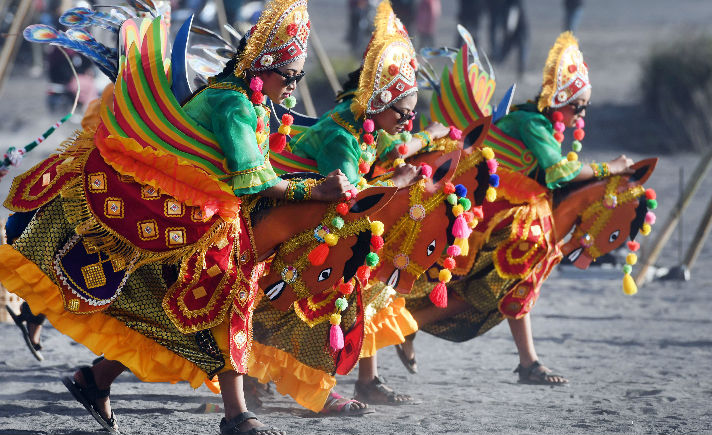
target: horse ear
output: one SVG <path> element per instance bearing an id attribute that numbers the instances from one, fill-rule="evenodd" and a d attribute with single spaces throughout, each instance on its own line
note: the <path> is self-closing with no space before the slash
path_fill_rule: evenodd
<path id="1" fill-rule="evenodd" d="M 426 183 L 426 191 L 429 193 L 433 193 L 439 191 L 446 183 L 452 179 L 460 159 L 461 151 L 456 149 L 455 151 L 439 156 L 432 164 L 433 173 L 431 178 Z"/>
<path id="2" fill-rule="evenodd" d="M 343 218 L 348 221 L 354 221 L 363 217 L 372 215 L 382 208 L 392 199 L 398 189 L 394 187 L 371 187 L 360 192 L 356 198 L 349 203 L 349 213 Z"/>
<path id="3" fill-rule="evenodd" d="M 658 158 L 650 158 L 635 163 L 635 164 L 630 167 L 635 170 L 635 173 L 631 176 L 629 180 L 633 182 L 637 182 L 643 184 L 648 180 L 654 170 L 656 165 L 658 161 Z"/>
<path id="4" fill-rule="evenodd" d="M 483 118 L 470 126 L 465 130 L 463 140 L 463 150 L 467 150 L 474 147 L 475 149 L 481 147 L 491 124 L 491 116 Z"/>

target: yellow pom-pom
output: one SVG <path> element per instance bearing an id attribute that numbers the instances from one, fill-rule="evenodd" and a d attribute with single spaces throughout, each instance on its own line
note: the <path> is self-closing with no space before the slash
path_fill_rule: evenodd
<path id="1" fill-rule="evenodd" d="M 487 190 L 486 193 L 486 200 L 489 202 L 494 202 L 497 198 L 497 193 L 495 188 L 490 186 Z"/>
<path id="2" fill-rule="evenodd" d="M 570 161 L 577 161 L 578 159 L 578 154 L 575 152 L 572 151 L 567 154 L 567 160 Z"/>
<path id="3" fill-rule="evenodd" d="M 468 239 L 464 239 L 456 238 L 454 242 L 454 244 L 458 246 L 459 247 L 461 252 L 460 255 L 463 256 L 467 256 L 469 252 L 469 246 Z"/>
<path id="4" fill-rule="evenodd" d="M 492 159 L 496 156 L 495 155 L 493 151 L 490 147 L 483 147 L 482 150 L 482 157 L 487 160 Z"/>
<path id="5" fill-rule="evenodd" d="M 382 236 L 382 235 L 384 231 L 384 225 L 382 222 L 378 221 L 374 221 L 372 222 L 371 223 L 371 231 L 372 235 L 378 236 Z"/>
<path id="6" fill-rule="evenodd" d="M 452 274 L 449 270 L 445 269 L 441 269 L 439 273 L 439 279 L 441 282 L 448 283 L 452 278 Z"/>
<path id="7" fill-rule="evenodd" d="M 291 131 L 291 127 L 287 125 L 280 125 L 279 129 L 278 130 L 279 133 L 287 136 L 289 135 Z"/>
<path id="8" fill-rule="evenodd" d="M 330 324 L 333 325 L 339 325 L 341 322 L 341 315 L 339 314 L 332 314 L 330 317 Z"/>
<path id="9" fill-rule="evenodd" d="M 393 167 L 395 168 L 400 166 L 404 164 L 405 164 L 405 160 L 401 158 L 395 158 L 393 162 Z"/>
<path id="10" fill-rule="evenodd" d="M 367 187 L 367 182 L 365 178 L 361 177 L 357 183 L 357 186 L 361 189 L 363 189 L 366 185 Z"/>
<path id="11" fill-rule="evenodd" d="M 650 234 L 651 230 L 651 228 L 650 224 L 646 223 L 645 222 L 642 226 L 641 231 L 642 234 L 646 236 Z"/>
<path id="12" fill-rule="evenodd" d="M 464 212 L 464 208 L 459 204 L 452 207 L 452 211 L 453 215 L 457 217 L 458 216 Z"/>
<path id="13" fill-rule="evenodd" d="M 632 253 L 629 253 L 626 257 L 626 263 L 630 265 L 634 265 L 636 264 L 638 259 L 636 254 Z"/>
<path id="14" fill-rule="evenodd" d="M 625 274 L 623 278 L 623 292 L 627 295 L 632 295 L 636 294 L 638 290 L 636 284 L 634 280 L 631 276 L 630 274 Z"/>
<path id="15" fill-rule="evenodd" d="M 339 237 L 335 234 L 331 233 L 326 235 L 325 234 L 324 239 L 325 241 L 328 246 L 334 246 L 338 243 Z"/>
<path id="16" fill-rule="evenodd" d="M 468 224 L 469 227 L 473 229 L 477 226 L 479 221 L 475 218 L 473 218 Z"/>

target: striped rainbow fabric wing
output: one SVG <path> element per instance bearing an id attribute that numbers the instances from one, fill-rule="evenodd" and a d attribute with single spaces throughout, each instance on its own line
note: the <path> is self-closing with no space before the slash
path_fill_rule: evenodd
<path id="1" fill-rule="evenodd" d="M 102 112 L 102 120 L 110 135 L 134 139 L 141 146 L 175 155 L 189 161 L 194 165 L 217 177 L 224 175 L 229 172 L 225 158 L 213 135 L 190 118 L 184 111 L 172 92 L 164 63 L 165 29 L 158 17 L 145 26 L 145 32 L 141 32 L 141 26 L 130 20 L 126 33 L 130 44 L 125 48 L 126 55 L 123 59 L 114 90 L 114 100 L 113 109 L 105 106 Z M 139 48 L 137 37 L 143 33 L 143 39 Z"/>
<path id="2" fill-rule="evenodd" d="M 507 135 L 491 121 L 492 107 L 489 103 L 493 95 L 496 84 L 487 72 L 478 64 L 470 64 L 467 46 L 465 45 L 459 50 L 451 69 L 445 68 L 442 74 L 440 83 L 441 93 L 433 95 L 430 107 L 430 113 L 431 119 L 447 125 L 452 125 L 463 131 L 467 142 L 469 132 L 479 132 L 481 127 L 486 126 L 486 133 L 481 145 L 492 147 L 500 164 L 513 171 L 524 173 L 528 173 L 535 167 L 536 162 L 531 152 L 525 147 L 523 143 Z M 504 98 L 511 99 L 511 89 Z"/>

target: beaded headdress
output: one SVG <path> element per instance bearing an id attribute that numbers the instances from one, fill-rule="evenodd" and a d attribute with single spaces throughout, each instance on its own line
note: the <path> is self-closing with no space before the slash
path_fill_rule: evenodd
<path id="1" fill-rule="evenodd" d="M 588 68 L 579 49 L 578 42 L 571 32 L 567 31 L 560 35 L 549 52 L 543 71 L 542 91 L 538 103 L 538 110 L 543 111 L 546 107 L 559 108 L 571 102 L 587 89 L 591 88 L 588 72 Z"/>
<path id="2" fill-rule="evenodd" d="M 240 76 L 245 70 L 256 71 L 271 70 L 290 63 L 296 60 L 307 56 L 307 43 L 310 31 L 309 15 L 307 11 L 307 0 L 271 0 L 264 9 L 256 25 L 247 34 L 247 44 L 236 65 L 235 75 Z"/>
<path id="3" fill-rule="evenodd" d="M 375 30 L 364 57 L 357 91 L 351 107 L 352 111 L 357 119 L 367 115 L 374 115 L 385 110 L 397 101 L 418 91 L 416 77 L 416 73 L 418 66 L 414 48 L 403 25 L 393 12 L 389 1 L 384 1 L 379 6 L 375 22 Z"/>

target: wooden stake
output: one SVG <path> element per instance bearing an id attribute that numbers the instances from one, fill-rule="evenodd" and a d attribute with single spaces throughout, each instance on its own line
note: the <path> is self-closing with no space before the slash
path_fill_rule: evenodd
<path id="1" fill-rule="evenodd" d="M 4 44 L 0 53 L 0 93 L 1 95 L 6 74 L 10 71 L 16 55 L 18 46 L 21 41 L 18 37 L 33 0 L 20 0 L 20 2 L 15 16 L 14 17 Z"/>
<path id="2" fill-rule="evenodd" d="M 341 90 L 335 71 L 315 29 L 313 27 L 310 32 L 310 41 L 313 47 L 323 71 L 335 95 Z"/>
<path id="3" fill-rule="evenodd" d="M 685 190 L 685 195 L 679 199 L 679 200 L 667 221 L 661 230 L 656 230 L 657 237 L 654 242 L 651 249 L 650 254 L 646 256 L 635 278 L 636 283 L 639 287 L 644 283 L 647 272 L 650 266 L 656 262 L 667 242 L 673 233 L 678 223 L 683 212 L 690 202 L 692 198 L 701 185 L 706 174 L 712 166 L 712 150 L 701 159 L 694 172 L 689 180 Z"/>
<path id="4" fill-rule="evenodd" d="M 297 85 L 302 102 L 305 108 L 306 114 L 311 117 L 316 117 L 317 113 L 311 95 L 305 76 Z"/>

